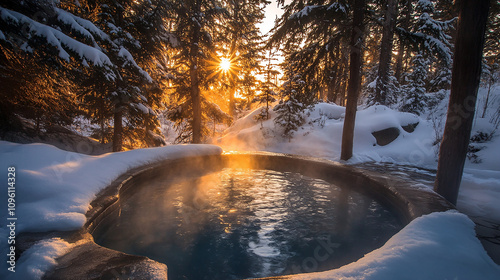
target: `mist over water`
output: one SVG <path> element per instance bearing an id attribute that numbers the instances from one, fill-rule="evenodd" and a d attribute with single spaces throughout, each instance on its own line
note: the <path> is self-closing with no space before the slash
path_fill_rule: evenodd
<path id="1" fill-rule="evenodd" d="M 143 255 L 167 265 L 170 279 L 239 279 L 318 271 L 336 268 L 356 260 L 368 252 L 382 245 L 403 226 L 391 212 L 369 197 L 328 183 L 324 181 L 310 178 L 294 173 L 265 170 L 237 169 L 226 168 L 221 171 L 193 177 L 171 178 L 158 178 L 145 181 L 138 191 L 121 205 L 119 216 L 112 217 L 94 233 L 97 244 L 131 254 Z"/>

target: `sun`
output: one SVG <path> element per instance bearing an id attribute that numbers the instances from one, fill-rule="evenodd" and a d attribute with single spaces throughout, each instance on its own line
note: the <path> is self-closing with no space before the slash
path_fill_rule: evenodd
<path id="1" fill-rule="evenodd" d="M 221 58 L 219 66 L 221 69 L 222 70 L 225 72 L 229 71 L 231 68 L 231 63 L 229 59 L 224 57 L 222 58 Z"/>

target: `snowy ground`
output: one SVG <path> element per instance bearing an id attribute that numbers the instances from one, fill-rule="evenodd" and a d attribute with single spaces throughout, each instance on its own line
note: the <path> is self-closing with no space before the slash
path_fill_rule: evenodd
<path id="1" fill-rule="evenodd" d="M 17 144 L 0 141 L 1 166 L 5 170 L 12 165 L 16 167 L 16 196 L 18 225 L 17 232 L 30 231 L 70 230 L 81 227 L 85 220 L 84 214 L 96 192 L 129 168 L 160 159 L 202 154 L 215 154 L 221 152 L 218 147 L 207 145 L 172 146 L 161 148 L 137 150 L 98 156 L 87 156 L 64 151 L 48 145 L 40 144 Z M 339 269 L 317 274 L 299 276 L 304 279 L 406 279 L 497 279 L 500 274 L 500 267 L 489 258 L 474 233 L 474 224 L 463 214 L 457 212 L 433 213 L 415 220 L 388 241 L 383 247 L 368 254 L 357 262 L 350 264 Z M 0 279 L 40 279 L 45 271 L 54 265 L 56 258 L 71 249 L 73 245 L 60 239 L 54 238 L 39 242 L 25 252 L 17 261 L 15 273 L 9 272 L 5 266 L 0 273 Z M 1 236 L 7 236 L 7 229 L 3 226 L 0 230 Z M 4 241 L 1 248 L 4 256 L 7 255 Z M 5 222 L 7 218 L 4 214 L 2 218 Z M 2 201 L 7 197 L 3 194 Z"/>
<path id="2" fill-rule="evenodd" d="M 353 157 L 346 164 L 356 164 L 366 162 L 385 162 L 424 168 L 433 170 L 437 169 L 438 142 L 436 138 L 441 136 L 444 128 L 448 99 L 444 98 L 433 109 L 426 112 L 421 116 L 397 111 L 384 106 L 374 106 L 364 109 L 360 107 L 356 117 Z M 340 157 L 342 131 L 345 108 L 334 104 L 320 103 L 305 113 L 306 121 L 295 133 L 291 141 L 282 137 L 281 128 L 274 123 L 275 114 L 272 110 L 270 119 L 262 122 L 254 118 L 260 111 L 260 107 L 240 119 L 226 131 L 226 135 L 214 142 L 226 151 L 237 150 L 256 150 L 305 155 L 339 161 Z M 489 141 L 471 144 L 481 149 L 474 154 L 478 157 L 467 160 L 457 205 L 459 210 L 472 217 L 481 217 L 500 224 L 500 163 L 500 134 L 495 126 L 495 117 L 500 106 L 500 86 L 493 89 L 485 119 L 481 117 L 487 90 L 483 88 L 479 90 L 477 115 L 473 127 L 472 135 L 476 135 L 480 132 L 493 135 Z M 371 133 L 392 127 L 397 128 L 401 133 L 392 143 L 380 147 Z M 406 132 L 402 127 L 414 123 L 419 123 L 413 132 Z"/>
<path id="3" fill-rule="evenodd" d="M 210 145 L 181 145 L 106 154 L 99 156 L 90 156 L 64 151 L 49 145 L 41 144 L 18 144 L 0 141 L 0 166 L 6 177 L 8 168 L 12 166 L 16 168 L 16 182 L 15 201 L 16 233 L 27 232 L 60 231 L 79 229 L 85 222 L 85 215 L 95 194 L 110 183 L 121 174 L 131 168 L 163 159 L 197 155 L 220 154 L 221 148 Z M 71 248 L 71 244 L 59 239 L 52 239 L 42 241 L 31 248 L 21 256 L 16 265 L 15 273 L 9 272 L 5 260 L 0 273 L 0 279 L 39 279 L 45 270 L 55 263 L 54 259 Z M 7 187 L 0 195 L 2 203 L 0 236 L 5 239 L 1 242 L 2 256 L 8 255 L 7 238 L 10 233 L 7 227 Z"/>
<path id="4" fill-rule="evenodd" d="M 474 225 L 467 216 L 457 213 L 435 213 L 416 220 L 391 239 L 385 246 L 369 254 L 357 262 L 333 271 L 303 277 L 303 279 L 483 279 L 500 279 L 500 269 L 484 251 L 475 235 Z M 398 165 L 420 167 L 411 169 L 426 175 L 433 174 L 420 168 L 433 170 L 437 169 L 438 144 L 444 128 L 448 99 L 444 97 L 437 105 L 420 116 L 400 112 L 384 106 L 375 106 L 367 108 L 358 108 L 354 138 L 354 156 L 346 164 L 359 164 L 368 162 L 391 163 Z M 339 161 L 340 157 L 342 128 L 345 108 L 333 104 L 319 103 L 305 114 L 305 122 L 290 140 L 282 137 L 282 129 L 274 123 L 275 113 L 271 111 L 271 118 L 266 121 L 257 121 L 255 117 L 260 113 L 260 107 L 239 120 L 226 131 L 226 135 L 215 142 L 226 151 L 235 150 L 257 150 L 304 155 Z M 483 108 L 487 91 L 483 88 L 479 90 L 476 114 L 472 134 L 477 136 L 480 132 L 493 136 L 486 141 L 480 140 L 470 144 L 479 149 L 466 163 L 457 205 L 459 211 L 478 221 L 487 221 L 486 225 L 500 226 L 500 136 L 497 131 L 500 103 L 500 87 L 495 87 L 483 119 Z M 390 144 L 383 146 L 378 145 L 372 133 L 392 127 L 400 131 L 399 136 Z M 413 132 L 407 132 L 402 127 L 415 123 L 419 123 Z"/>
<path id="5" fill-rule="evenodd" d="M 6 175 L 8 166 L 16 166 L 16 232 L 29 231 L 71 230 L 81 227 L 86 219 L 84 215 L 96 193 L 129 168 L 160 159 L 195 155 L 221 153 L 220 148 L 208 145 L 169 146 L 164 148 L 144 149 L 98 156 L 89 156 L 60 150 L 52 146 L 40 144 L 23 145 L 0 141 L 0 166 Z M 368 254 L 358 261 L 335 270 L 299 277 L 306 279 L 500 279 L 500 267 L 491 260 L 475 235 L 474 224 L 466 215 L 453 211 L 444 213 L 435 213 L 416 219 L 388 241 L 383 247 Z M 430 113 L 421 117 L 397 111 L 379 105 L 358 112 L 355 136 L 355 155 L 350 164 L 371 161 L 386 162 L 431 168 L 436 168 L 436 148 L 433 144 L 440 126 L 437 122 L 427 118 Z M 236 122 L 219 142 L 227 150 L 263 150 L 306 155 L 338 160 L 344 107 L 323 103 L 316 105 L 307 117 L 307 123 L 297 132 L 291 141 L 282 138 L 272 119 L 262 123 L 253 119 L 258 110 Z M 479 143 L 483 148 L 477 154 L 482 163 L 468 162 L 462 185 L 459 200 L 459 210 L 473 217 L 477 216 L 500 222 L 500 148 L 500 138 L 497 134 L 489 142 Z M 45 271 L 55 264 L 55 259 L 69 250 L 73 246 L 60 239 L 47 239 L 36 244 L 25 252 L 16 263 L 16 273 L 9 272 L 5 263 L 0 275 L 1 279 L 39 279 Z M 402 132 L 395 141 L 386 146 L 378 146 L 371 132 L 394 126 Z M 7 211 L 2 211 L 0 233 L 6 240 L 0 244 L 3 256 L 8 255 L 7 238 L 9 232 L 6 226 Z M 493 128 L 487 120 L 477 119 L 474 129 L 487 132 Z M 416 122 L 420 123 L 413 132 L 406 132 L 401 127 Z M 0 194 L 3 207 L 7 209 L 7 190 Z M 431 114 L 443 116 L 443 108 Z"/>

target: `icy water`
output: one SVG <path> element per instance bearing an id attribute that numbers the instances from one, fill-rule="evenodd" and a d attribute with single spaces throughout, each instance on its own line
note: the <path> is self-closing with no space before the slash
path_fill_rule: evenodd
<path id="1" fill-rule="evenodd" d="M 228 169 L 196 177 L 171 179 L 159 178 L 147 182 L 132 196 L 121 207 L 119 215 L 109 219 L 106 226 L 98 229 L 94 234 L 97 244 L 134 255 L 143 255 L 167 265 L 169 280 L 186 279 L 240 279 L 320 271 L 336 268 L 361 258 L 365 254 L 381 246 L 393 235 L 401 229 L 402 225 L 393 213 L 374 200 L 364 195 L 332 185 L 322 180 L 309 178 L 299 174 L 266 170 Z"/>

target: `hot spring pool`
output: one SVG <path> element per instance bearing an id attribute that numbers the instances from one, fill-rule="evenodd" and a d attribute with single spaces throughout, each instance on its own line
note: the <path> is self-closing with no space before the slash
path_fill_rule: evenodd
<path id="1" fill-rule="evenodd" d="M 119 207 L 98 226 L 92 234 L 99 245 L 134 255 L 142 255 L 167 265 L 169 279 L 241 279 L 301 273 L 333 269 L 357 260 L 367 253 L 381 246 L 404 225 L 393 212 L 375 200 L 351 189 L 341 188 L 319 179 L 310 178 L 296 173 L 253 169 L 225 168 L 219 171 L 179 176 L 159 176 L 144 180 L 134 186 L 134 193 L 121 199 Z"/>

